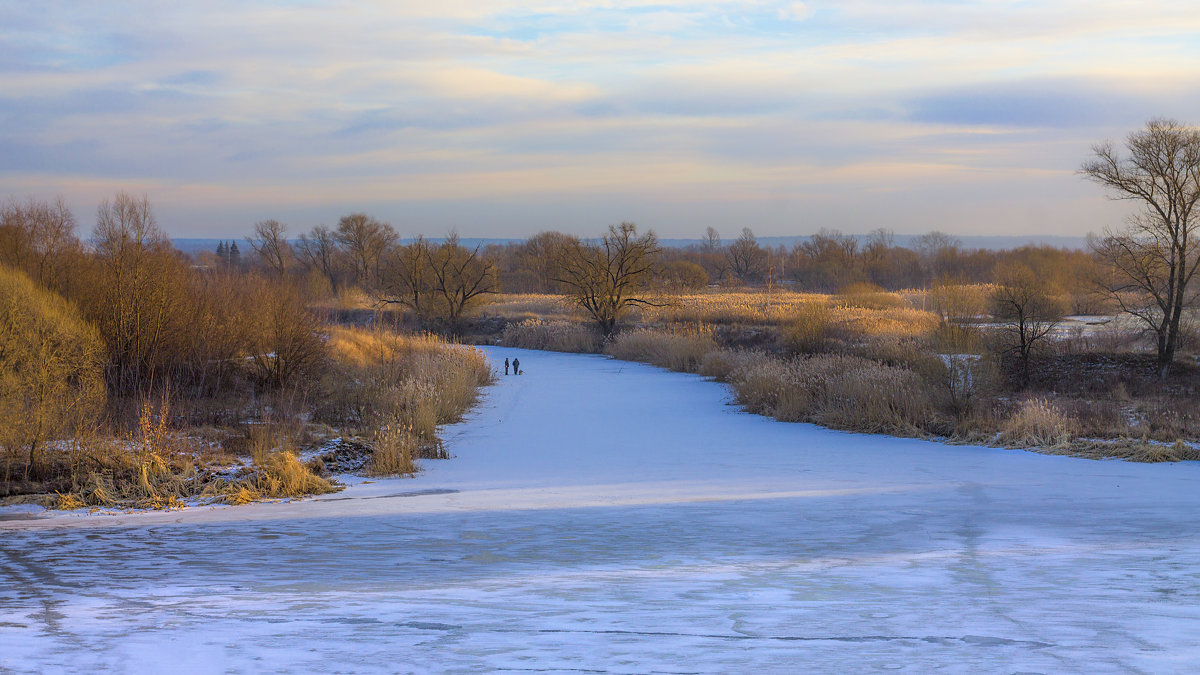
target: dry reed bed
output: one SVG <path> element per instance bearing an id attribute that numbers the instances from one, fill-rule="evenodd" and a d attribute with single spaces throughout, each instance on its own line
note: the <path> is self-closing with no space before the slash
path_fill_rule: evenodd
<path id="1" fill-rule="evenodd" d="M 608 344 L 607 352 L 616 357 L 704 375 L 729 384 L 739 404 L 751 412 L 790 422 L 809 422 L 836 429 L 914 437 L 940 437 L 952 441 L 1075 454 L 1087 457 L 1118 457 L 1138 461 L 1174 461 L 1200 458 L 1200 449 L 1184 440 L 1190 411 L 1141 408 L 1130 422 L 1131 409 L 1116 402 L 1059 401 L 1042 397 L 1021 398 L 1005 403 L 992 397 L 988 362 L 972 359 L 970 374 L 952 371 L 944 360 L 888 340 L 877 341 L 861 355 L 813 354 L 788 358 L 753 350 L 718 349 L 710 331 L 701 327 L 677 327 L 670 329 L 635 329 L 622 334 Z"/>
<path id="2" fill-rule="evenodd" d="M 507 325 L 501 335 L 501 344 L 507 347 L 575 353 L 592 353 L 597 351 L 600 341 L 597 330 L 579 321 L 547 320 L 532 318 Z"/>
<path id="3" fill-rule="evenodd" d="M 409 474 L 415 473 L 417 456 L 445 457 L 437 432 L 437 426 L 458 421 L 477 400 L 480 388 L 492 382 L 493 374 L 484 355 L 473 347 L 447 344 L 434 335 L 405 335 L 378 329 L 372 330 L 342 327 L 330 328 L 329 344 L 334 362 L 325 387 L 328 394 L 318 412 L 318 417 L 333 425 L 350 427 L 368 438 L 375 451 L 367 470 L 376 475 Z"/>
<path id="4" fill-rule="evenodd" d="M 728 357 L 711 356 L 701 368 L 702 373 L 722 374 L 733 390 L 737 401 L 749 411 L 789 422 L 810 422 L 837 429 L 908 436 L 920 436 L 939 432 L 945 426 L 935 401 L 935 392 L 918 374 L 910 370 L 858 357 L 841 355 L 819 355 L 790 359 L 760 355 L 747 357 L 743 353 L 732 366 Z"/>
<path id="5" fill-rule="evenodd" d="M 668 306 L 642 309 L 636 314 L 639 320 L 645 323 L 787 325 L 819 313 L 824 321 L 858 334 L 912 336 L 927 334 L 937 326 L 938 318 L 935 314 L 911 307 L 896 294 L 876 292 L 870 295 L 838 296 L 787 291 L 720 291 L 684 295 L 672 298 Z"/>
<path id="6" fill-rule="evenodd" d="M 675 327 L 665 330 L 658 330 L 641 328 L 619 334 L 607 345 L 606 352 L 619 359 L 647 363 L 679 372 L 697 372 L 705 357 L 719 348 L 711 330 L 705 327 Z"/>
<path id="7" fill-rule="evenodd" d="M 538 319 L 551 322 L 582 319 L 582 315 L 572 302 L 569 296 L 556 294 L 508 294 L 503 293 L 492 296 L 484 309 L 484 313 L 520 322 L 529 319 Z"/>

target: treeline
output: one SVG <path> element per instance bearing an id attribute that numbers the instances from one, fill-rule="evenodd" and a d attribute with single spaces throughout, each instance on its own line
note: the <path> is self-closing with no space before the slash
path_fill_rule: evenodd
<path id="1" fill-rule="evenodd" d="M 35 284 L 65 298 L 94 330 L 104 350 L 104 382 L 115 397 L 144 394 L 165 383 L 192 395 L 207 395 L 235 385 L 237 377 L 249 374 L 266 388 L 281 388 L 320 359 L 321 346 L 314 316 L 308 311 L 306 290 L 255 269 L 198 265 L 174 248 L 156 220 L 149 200 L 121 193 L 99 205 L 88 243 L 78 238 L 76 219 L 62 202 L 10 201 L 0 212 L 0 262 L 27 275 Z"/>
<path id="2" fill-rule="evenodd" d="M 1086 304 L 1099 266 L 1090 252 L 1041 246 L 1028 246 L 1011 250 L 968 249 L 955 237 L 937 231 L 917 237 L 911 248 L 896 245 L 891 231 L 875 230 L 864 240 L 827 229 L 790 248 L 762 246 L 748 227 L 734 241 L 726 242 L 710 227 L 702 243 L 683 248 L 661 248 L 655 274 L 660 285 L 687 290 L 713 285 L 728 287 L 784 284 L 797 290 L 834 293 L 856 284 L 869 283 L 886 290 L 928 288 L 939 283 L 992 283 L 998 266 L 1022 264 L 1057 292 L 1078 298 L 1079 304 Z M 557 232 L 544 232 L 520 243 L 490 246 L 485 253 L 496 261 L 502 289 L 507 292 L 556 292 L 553 251 L 576 237 Z"/>

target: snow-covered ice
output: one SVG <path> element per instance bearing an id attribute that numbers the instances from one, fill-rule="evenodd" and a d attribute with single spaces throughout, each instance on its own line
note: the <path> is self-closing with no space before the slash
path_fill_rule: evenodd
<path id="1" fill-rule="evenodd" d="M 466 422 L 446 430 L 452 460 L 427 462 L 416 480 L 357 481 L 342 493 L 297 502 L 106 516 L 11 514 L 0 522 L 0 672 L 424 672 L 502 670 L 631 672 L 977 672 L 1194 672 L 1200 665 L 1200 470 L 1196 463 L 1150 465 L 1081 459 L 837 432 L 740 413 L 719 383 L 601 357 L 489 349 L 492 360 L 518 355 L 527 374 L 501 378 Z"/>

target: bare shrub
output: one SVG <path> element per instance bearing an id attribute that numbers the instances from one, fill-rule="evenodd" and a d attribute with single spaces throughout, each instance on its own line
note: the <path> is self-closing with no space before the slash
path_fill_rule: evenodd
<path id="1" fill-rule="evenodd" d="M 594 329 L 579 323 L 565 320 L 545 321 L 539 319 L 527 319 L 519 323 L 509 324 L 505 327 L 501 336 L 501 344 L 507 347 L 577 353 L 595 353 L 599 343 L 598 335 Z"/>
<path id="2" fill-rule="evenodd" d="M 619 334 L 609 342 L 606 351 L 618 359 L 648 363 L 679 372 L 696 372 L 707 354 L 718 349 L 710 328 L 696 327 L 679 327 L 666 330 L 641 328 Z"/>
<path id="3" fill-rule="evenodd" d="M 1146 437 L 1154 440 L 1170 442 L 1180 438 L 1196 438 L 1200 433 L 1200 404 L 1193 400 L 1170 399 L 1153 403 L 1144 408 L 1144 419 L 1137 429 Z"/>
<path id="4" fill-rule="evenodd" d="M 1067 445 L 1078 432 L 1078 422 L 1065 414 L 1055 403 L 1043 398 L 1032 398 L 1023 401 L 1014 413 L 1002 423 L 998 440 L 1006 445 L 1020 447 L 1062 447 Z"/>
<path id="5" fill-rule="evenodd" d="M 250 322 L 250 363 L 258 380 L 270 388 L 282 388 L 292 383 L 296 378 L 314 375 L 325 363 L 327 353 L 325 344 L 318 332 L 320 324 L 306 307 L 302 296 L 294 287 L 276 282 L 260 281 L 254 302 L 248 309 L 247 318 Z"/>

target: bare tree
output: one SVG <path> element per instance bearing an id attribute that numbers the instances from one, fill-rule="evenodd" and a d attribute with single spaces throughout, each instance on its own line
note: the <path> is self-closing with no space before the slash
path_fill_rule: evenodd
<path id="1" fill-rule="evenodd" d="M 302 263 L 307 267 L 320 273 L 329 283 L 331 290 L 334 294 L 338 293 L 342 253 L 339 248 L 334 232 L 324 225 L 314 227 L 310 234 L 306 235 L 302 234 L 296 250 Z"/>
<path id="2" fill-rule="evenodd" d="M 408 244 L 394 247 L 388 251 L 383 262 L 381 274 L 374 290 L 380 302 L 387 304 L 397 304 L 409 308 L 421 323 L 429 320 L 434 314 L 433 276 L 431 271 L 432 245 L 420 235 L 416 240 Z"/>
<path id="3" fill-rule="evenodd" d="M 1087 178 L 1109 189 L 1110 198 L 1138 202 L 1140 209 L 1131 217 L 1127 228 L 1119 232 L 1109 231 L 1095 246 L 1095 251 L 1115 272 L 1104 289 L 1124 311 L 1139 319 L 1156 337 L 1157 363 L 1160 374 L 1165 376 L 1175 356 L 1185 309 L 1195 304 L 1195 295 L 1188 290 L 1199 262 L 1193 239 L 1199 222 L 1195 208 L 1200 198 L 1200 131 L 1174 120 L 1156 119 L 1148 122 L 1145 129 L 1132 132 L 1126 139 L 1129 156 L 1122 156 L 1109 141 L 1093 147 L 1095 158 L 1084 163 L 1080 172 Z"/>
<path id="4" fill-rule="evenodd" d="M 65 268 L 69 266 L 80 251 L 80 242 L 75 233 L 77 221 L 61 196 L 53 203 L 40 201 L 30 198 L 23 202 L 12 200 L 0 207 L 0 261 L 23 270 L 38 283 L 60 292 L 63 288 Z"/>
<path id="5" fill-rule="evenodd" d="M 704 236 L 702 240 L 702 249 L 710 253 L 716 252 L 722 245 L 720 234 L 714 227 L 710 226 L 706 228 Z"/>
<path id="6" fill-rule="evenodd" d="M 99 282 L 92 291 L 99 296 L 88 304 L 94 314 L 90 317 L 100 331 L 108 349 L 111 366 L 109 380 L 114 389 L 124 392 L 141 391 L 152 382 L 153 375 L 162 362 L 173 328 L 178 321 L 176 302 L 183 294 L 182 286 L 184 277 L 182 266 L 166 235 L 158 226 L 149 200 L 144 196 L 139 199 L 120 191 L 112 201 L 104 200 L 99 207 L 93 237 L 100 269 Z"/>
<path id="7" fill-rule="evenodd" d="M 281 276 L 285 274 L 293 259 L 292 249 L 286 238 L 286 225 L 275 220 L 271 219 L 257 222 L 254 227 L 254 237 L 246 239 L 248 243 L 267 267 L 277 275 Z"/>
<path id="8" fill-rule="evenodd" d="M 590 315 L 606 337 L 614 334 L 618 320 L 630 309 L 639 306 L 663 306 L 651 299 L 647 293 L 660 250 L 657 238 L 652 230 L 638 236 L 636 224 L 626 222 L 611 227 L 598 244 L 576 240 L 566 243 L 559 252 L 555 280 L 564 287 L 578 305 Z"/>
<path id="9" fill-rule="evenodd" d="M 1016 355 L 1020 363 L 1023 384 L 1028 384 L 1030 376 L 1030 365 L 1034 350 L 1053 330 L 1065 314 L 1063 305 L 1049 289 L 1045 280 L 1038 278 L 1031 268 L 1021 262 L 999 264 L 995 271 L 995 285 L 990 297 L 991 312 L 995 320 L 1001 324 L 1007 340 L 1006 350 Z"/>
<path id="10" fill-rule="evenodd" d="M 373 283 L 379 271 L 379 265 L 384 252 L 397 241 L 397 235 L 391 226 L 362 213 L 353 213 L 340 219 L 335 235 L 336 240 L 345 250 L 351 262 L 355 281 L 367 285 Z"/>
<path id="11" fill-rule="evenodd" d="M 556 275 L 555 267 L 559 261 L 555 253 L 578 238 L 556 231 L 545 231 L 532 236 L 519 247 L 517 254 L 517 258 L 522 268 L 529 271 L 534 277 L 542 292 L 551 292 L 555 290 L 553 280 Z"/>
<path id="12" fill-rule="evenodd" d="M 479 247 L 468 249 L 460 245 L 456 234 L 452 234 L 446 241 L 435 249 L 429 258 L 434 290 L 444 311 L 444 318 L 451 327 L 457 330 L 462 316 L 481 301 L 487 294 L 495 293 L 498 286 L 497 272 L 493 261 L 480 255 Z"/>
<path id="13" fill-rule="evenodd" d="M 743 281 L 753 280 L 761 277 L 766 270 L 767 252 L 760 247 L 750 227 L 744 227 L 740 237 L 728 246 L 727 255 L 732 273 L 739 279 Z"/>
<path id="14" fill-rule="evenodd" d="M 381 303 L 401 305 L 410 309 L 420 322 L 441 321 L 456 331 L 459 327 L 462 317 L 481 302 L 484 297 L 498 290 L 498 274 L 494 261 L 482 255 L 479 248 L 469 249 L 460 244 L 457 235 L 452 233 L 441 245 L 433 246 L 421 236 L 409 244 L 395 247 L 387 253 L 378 282 L 372 291 Z"/>
<path id="15" fill-rule="evenodd" d="M 843 234 L 839 231 L 822 228 L 819 232 L 813 235 L 806 241 L 796 244 L 792 252 L 794 263 L 793 274 L 804 287 L 830 291 L 836 291 L 850 284 L 865 279 L 865 273 L 858 249 L 858 241 L 854 237 Z"/>
<path id="16" fill-rule="evenodd" d="M 935 280 L 951 273 L 948 263 L 948 259 L 954 256 L 962 247 L 962 240 L 937 230 L 913 238 L 911 246 L 918 255 L 926 271 L 927 277 Z"/>

